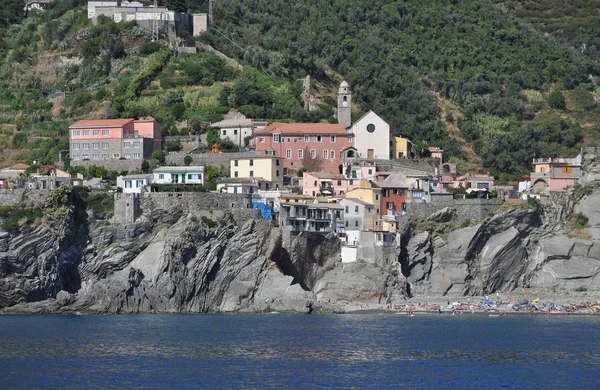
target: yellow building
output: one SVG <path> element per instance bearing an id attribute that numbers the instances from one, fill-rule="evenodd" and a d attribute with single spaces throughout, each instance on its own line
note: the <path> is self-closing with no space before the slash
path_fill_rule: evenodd
<path id="1" fill-rule="evenodd" d="M 230 178 L 254 178 L 258 183 L 258 189 L 262 190 L 281 189 L 283 186 L 283 158 L 272 156 L 249 156 L 249 157 L 230 159 Z"/>
<path id="2" fill-rule="evenodd" d="M 375 231 L 392 232 L 396 231 L 396 225 L 395 221 L 385 220 L 382 218 L 381 199 L 381 191 L 382 189 L 372 182 L 365 180 L 360 180 L 358 187 L 350 191 L 345 194 L 346 198 L 351 199 L 359 199 L 365 202 L 372 204 L 374 208 L 373 222 L 369 221 Z"/>
<path id="3" fill-rule="evenodd" d="M 412 143 L 407 138 L 397 137 L 392 137 L 390 144 L 390 157 L 393 159 L 405 159 L 410 158 L 410 151 Z"/>

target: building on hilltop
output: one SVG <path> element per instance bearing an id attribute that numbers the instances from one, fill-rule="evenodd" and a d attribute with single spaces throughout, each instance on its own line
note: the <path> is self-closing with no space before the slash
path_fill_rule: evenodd
<path id="1" fill-rule="evenodd" d="M 576 180 L 580 178 L 583 174 L 582 167 L 582 157 L 580 153 L 579 155 L 573 158 L 534 158 L 532 163 L 533 169 L 531 173 L 531 191 L 535 193 L 558 192 L 564 192 L 570 187 L 574 185 Z"/>
<path id="2" fill-rule="evenodd" d="M 53 2 L 55 0 L 26 0 L 24 10 L 27 14 L 29 11 L 36 10 L 43 11 L 47 9 L 49 4 Z"/>
<path id="3" fill-rule="evenodd" d="M 347 133 L 345 126 L 338 124 L 312 123 L 275 123 L 263 129 L 255 131 L 254 140 L 256 151 L 261 154 L 275 156 L 284 158 L 284 168 L 297 170 L 303 168 L 313 171 L 322 171 L 334 173 L 340 173 L 343 168 L 344 156 L 344 150 L 354 145 L 354 134 Z"/>
<path id="4" fill-rule="evenodd" d="M 77 165 L 82 161 L 93 161 L 127 159 L 150 159 L 154 150 L 160 150 L 161 139 L 160 134 L 160 126 L 152 119 L 143 120 L 125 119 L 110 119 L 106 120 L 83 120 L 75 123 L 69 127 L 70 133 L 70 156 L 73 165 Z"/>
<path id="5" fill-rule="evenodd" d="M 354 146 L 357 150 L 360 158 L 390 160 L 390 126 L 380 117 L 372 111 L 370 111 L 353 124 L 349 132 L 354 135 Z"/>
<path id="6" fill-rule="evenodd" d="M 414 157 L 413 153 L 413 149 L 412 142 L 408 138 L 398 137 L 391 137 L 390 144 L 390 159 L 408 159 Z"/>
<path id="7" fill-rule="evenodd" d="M 233 109 L 227 113 L 222 121 L 211 123 L 211 127 L 218 128 L 220 137 L 223 140 L 228 140 L 237 146 L 240 147 L 248 146 L 255 130 L 260 130 L 265 128 L 268 124 L 265 122 L 255 122 Z"/>
<path id="8" fill-rule="evenodd" d="M 97 1 L 88 1 L 88 19 L 91 19 L 93 24 L 97 24 L 99 16 L 104 16 L 114 20 L 115 23 L 136 21 L 140 26 L 151 28 L 155 20 L 159 29 L 171 37 L 175 36 L 180 25 L 190 30 L 190 19 L 188 14 L 169 10 L 165 7 L 144 6 L 142 3 L 134 1 L 121 1 L 120 7 L 117 1 L 95 0 Z"/>

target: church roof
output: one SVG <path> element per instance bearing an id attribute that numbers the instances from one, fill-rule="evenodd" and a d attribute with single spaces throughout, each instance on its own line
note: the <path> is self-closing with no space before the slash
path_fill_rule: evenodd
<path id="1" fill-rule="evenodd" d="M 340 87 L 349 87 L 348 81 L 347 83 L 345 80 L 341 82 Z"/>

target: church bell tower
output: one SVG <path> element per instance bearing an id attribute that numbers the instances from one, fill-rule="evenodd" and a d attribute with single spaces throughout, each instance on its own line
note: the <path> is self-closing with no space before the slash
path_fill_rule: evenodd
<path id="1" fill-rule="evenodd" d="M 337 115 L 338 123 L 348 127 L 351 125 L 351 93 L 349 85 L 346 81 L 342 81 L 339 88 L 338 93 Z"/>

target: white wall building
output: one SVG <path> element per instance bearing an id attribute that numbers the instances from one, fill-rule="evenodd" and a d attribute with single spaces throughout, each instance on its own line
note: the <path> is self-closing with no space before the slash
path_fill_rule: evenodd
<path id="1" fill-rule="evenodd" d="M 354 135 L 354 146 L 358 151 L 360 158 L 378 159 L 389 160 L 390 144 L 390 126 L 380 117 L 372 111 L 370 111 L 351 126 L 351 131 Z"/>
<path id="2" fill-rule="evenodd" d="M 153 171 L 153 184 L 177 184 L 204 185 L 205 178 L 204 171 L 204 166 L 188 166 L 184 167 L 178 166 L 159 167 Z"/>
<path id="3" fill-rule="evenodd" d="M 245 141 L 246 137 L 251 137 L 253 134 L 253 124 L 251 119 L 243 118 L 227 119 L 211 124 L 211 127 L 219 128 L 219 133 L 222 140 L 229 140 L 239 147 L 245 146 Z"/>
<path id="4" fill-rule="evenodd" d="M 151 183 L 153 178 L 153 174 L 138 174 L 134 175 L 121 176 L 117 177 L 117 187 L 121 189 L 123 193 L 141 193 L 142 189 L 149 192 L 149 188 L 148 187 Z"/>

